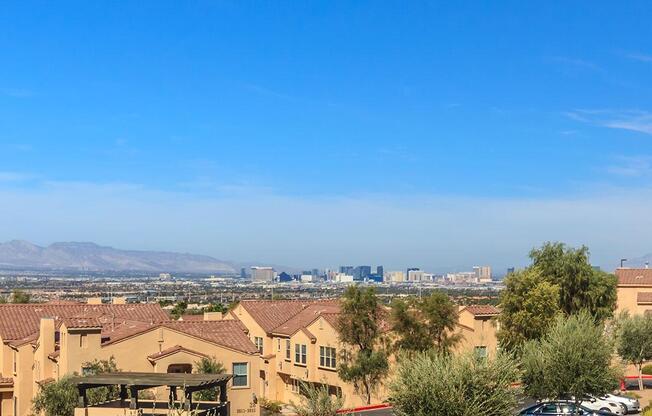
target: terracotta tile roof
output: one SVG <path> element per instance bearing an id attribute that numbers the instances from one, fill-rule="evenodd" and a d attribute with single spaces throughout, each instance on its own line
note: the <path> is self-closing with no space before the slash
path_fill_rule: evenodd
<path id="1" fill-rule="evenodd" d="M 250 354 L 258 353 L 258 350 L 249 338 L 244 327 L 241 322 L 234 320 L 223 320 L 221 321 L 170 321 L 154 324 L 146 324 L 134 322 L 130 323 L 126 323 L 117 327 L 112 331 L 103 332 L 102 336 L 105 344 L 109 344 L 119 342 L 125 339 L 162 327 L 167 328 L 228 348 Z"/>
<path id="2" fill-rule="evenodd" d="M 325 302 L 323 303 L 315 303 L 308 306 L 285 322 L 272 330 L 271 333 L 290 336 L 302 329 L 304 329 L 323 314 L 336 314 L 340 311 L 339 302 Z"/>
<path id="3" fill-rule="evenodd" d="M 184 347 L 179 345 L 171 347 L 154 354 L 149 355 L 148 358 L 151 362 L 179 352 L 187 352 L 191 354 L 200 356 L 207 357 L 207 355 Z"/>
<path id="4" fill-rule="evenodd" d="M 59 326 L 63 318 L 95 318 L 103 325 L 115 325 L 115 323 L 130 320 L 151 323 L 161 322 L 168 319 L 167 315 L 158 304 L 95 305 L 80 304 L 2 304 L 0 308 L 0 337 L 4 342 L 23 340 L 38 333 L 41 318 L 49 317 L 57 319 Z"/>
<path id="5" fill-rule="evenodd" d="M 73 328 L 77 329 L 86 328 L 103 328 L 102 323 L 96 318 L 89 318 L 71 317 L 61 318 L 61 322 L 69 329 Z"/>
<path id="6" fill-rule="evenodd" d="M 461 310 L 466 310 L 476 316 L 494 316 L 500 314 L 500 310 L 496 306 L 490 305 L 470 305 Z"/>
<path id="7" fill-rule="evenodd" d="M 240 302 L 243 307 L 261 327 L 265 331 L 268 333 L 297 314 L 313 302 L 309 301 L 270 301 L 244 300 Z"/>
<path id="8" fill-rule="evenodd" d="M 652 292 L 639 292 L 641 293 L 637 293 L 637 303 L 640 304 L 648 304 L 652 303 Z"/>
<path id="9" fill-rule="evenodd" d="M 618 280 L 618 285 L 633 285 L 648 286 L 652 286 L 652 269 L 621 268 L 615 270 L 615 274 Z"/>

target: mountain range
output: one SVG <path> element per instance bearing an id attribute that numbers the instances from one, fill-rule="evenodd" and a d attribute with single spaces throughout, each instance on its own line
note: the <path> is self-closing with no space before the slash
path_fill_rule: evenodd
<path id="1" fill-rule="evenodd" d="M 0 244 L 0 268 L 59 270 L 82 271 L 126 271 L 159 272 L 214 273 L 235 273 L 239 264 L 219 260 L 209 256 L 183 253 L 156 251 L 122 250 L 111 247 L 102 246 L 89 242 L 62 242 L 54 243 L 44 247 L 26 241 L 15 240 Z"/>

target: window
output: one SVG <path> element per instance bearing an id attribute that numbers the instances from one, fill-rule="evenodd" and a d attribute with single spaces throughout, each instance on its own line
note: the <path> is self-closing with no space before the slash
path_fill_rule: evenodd
<path id="1" fill-rule="evenodd" d="M 487 356 L 487 347 L 485 346 L 476 346 L 474 350 L 475 356 L 479 358 L 486 358 Z"/>
<path id="2" fill-rule="evenodd" d="M 304 344 L 295 344 L 295 363 L 299 364 L 306 365 L 307 361 L 307 346 Z"/>
<path id="3" fill-rule="evenodd" d="M 331 368 L 335 369 L 337 365 L 336 358 L 336 348 L 330 347 L 320 346 L 320 361 L 319 363 L 320 367 Z"/>
<path id="4" fill-rule="evenodd" d="M 286 355 L 285 359 L 289 361 L 290 359 L 291 361 L 291 342 L 288 338 L 286 341 Z"/>
<path id="5" fill-rule="evenodd" d="M 17 373 L 17 353 L 14 349 L 13 354 L 13 372 L 16 373 Z"/>
<path id="6" fill-rule="evenodd" d="M 87 348 L 88 346 L 87 338 L 87 334 L 80 334 L 80 348 Z"/>
<path id="7" fill-rule="evenodd" d="M 281 350 L 281 342 L 280 338 L 278 339 L 277 340 L 277 352 L 280 352 Z"/>
<path id="8" fill-rule="evenodd" d="M 232 377 L 234 387 L 248 387 L 248 363 L 233 363 L 233 379 Z"/>
<path id="9" fill-rule="evenodd" d="M 299 393 L 301 385 L 299 380 L 297 379 L 292 379 L 292 392 L 297 393 Z"/>
<path id="10" fill-rule="evenodd" d="M 263 338 L 261 337 L 255 337 L 255 343 L 256 347 L 261 354 L 263 353 Z"/>

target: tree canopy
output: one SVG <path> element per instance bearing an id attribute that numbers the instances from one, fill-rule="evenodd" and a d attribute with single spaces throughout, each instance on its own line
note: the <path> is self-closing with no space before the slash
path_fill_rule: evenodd
<path id="1" fill-rule="evenodd" d="M 619 356 L 624 360 L 636 366 L 638 374 L 639 389 L 643 390 L 642 370 L 643 364 L 652 359 L 652 315 L 644 315 L 626 316 L 620 319 L 616 327 L 616 349 Z"/>
<path id="2" fill-rule="evenodd" d="M 542 247 L 533 249 L 530 253 L 532 264 L 527 268 L 508 275 L 505 279 L 505 288 L 500 297 L 501 314 L 499 319 L 501 326 L 498 335 L 502 347 L 508 350 L 519 350 L 525 341 L 539 338 L 547 331 L 557 314 L 570 315 L 586 310 L 598 322 L 602 322 L 613 315 L 617 297 L 615 276 L 595 269 L 589 262 L 589 250 L 584 246 L 578 249 L 568 247 L 562 243 L 553 243 L 547 242 Z"/>
<path id="3" fill-rule="evenodd" d="M 577 403 L 588 395 L 602 395 L 617 388 L 619 372 L 612 365 L 613 346 L 606 337 L 603 325 L 595 322 L 594 318 L 585 311 L 569 317 L 559 314 L 547 333 L 539 340 L 532 340 L 525 343 L 522 354 L 523 382 L 527 395 L 539 399 L 575 398 Z"/>
<path id="4" fill-rule="evenodd" d="M 448 353 L 461 339 L 461 334 L 455 333 L 458 321 L 458 308 L 445 293 L 434 291 L 430 296 L 423 298 L 412 298 L 408 300 L 396 299 L 392 304 L 392 310 L 391 314 L 392 328 L 397 338 L 395 342 L 395 348 L 399 350 L 423 352 L 434 348 L 439 353 Z"/>
<path id="5" fill-rule="evenodd" d="M 194 369 L 196 373 L 203 374 L 224 374 L 226 370 L 222 363 L 216 360 L 215 357 L 202 357 L 200 360 L 194 363 Z M 194 395 L 195 399 L 201 401 L 213 401 L 217 400 L 219 388 L 215 388 L 198 391 Z"/>
<path id="6" fill-rule="evenodd" d="M 371 403 L 372 390 L 387 376 L 389 368 L 387 352 L 382 345 L 382 334 L 380 326 L 383 317 L 374 288 L 361 288 L 357 286 L 349 286 L 341 299 L 341 311 L 338 323 L 340 341 L 344 344 L 345 350 L 340 353 L 340 363 L 338 367 L 338 373 L 343 381 L 352 382 L 357 391 L 362 391 L 366 398 L 367 403 Z"/>
<path id="7" fill-rule="evenodd" d="M 516 364 L 510 356 L 499 354 L 494 358 L 480 359 L 472 354 L 454 355 L 446 355 L 430 352 L 416 354 L 405 360 L 400 360 L 396 376 L 390 384 L 390 396 L 394 411 L 397 416 L 470 416 L 474 415 L 493 416 L 501 416 L 512 414 L 517 402 L 518 389 L 511 386 L 517 381 L 519 375 Z"/>

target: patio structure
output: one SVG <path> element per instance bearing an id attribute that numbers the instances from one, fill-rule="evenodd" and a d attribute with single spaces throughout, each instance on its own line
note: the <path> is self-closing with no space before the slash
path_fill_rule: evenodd
<path id="1" fill-rule="evenodd" d="M 79 391 L 80 399 L 79 405 L 75 410 L 75 416 L 111 416 L 142 415 L 161 415 L 165 414 L 186 415 L 192 411 L 193 416 L 230 416 L 230 403 L 227 398 L 227 384 L 233 375 L 219 374 L 154 373 L 128 372 L 122 372 L 70 378 L 72 382 L 76 385 Z M 105 402 L 89 406 L 87 392 L 91 389 L 106 386 L 117 386 L 119 390 L 119 399 Z M 147 400 L 138 398 L 139 391 L 164 387 L 168 387 L 167 400 L 151 399 Z M 193 403 L 192 394 L 199 391 L 214 388 L 219 388 L 219 400 L 213 401 L 204 401 Z"/>

